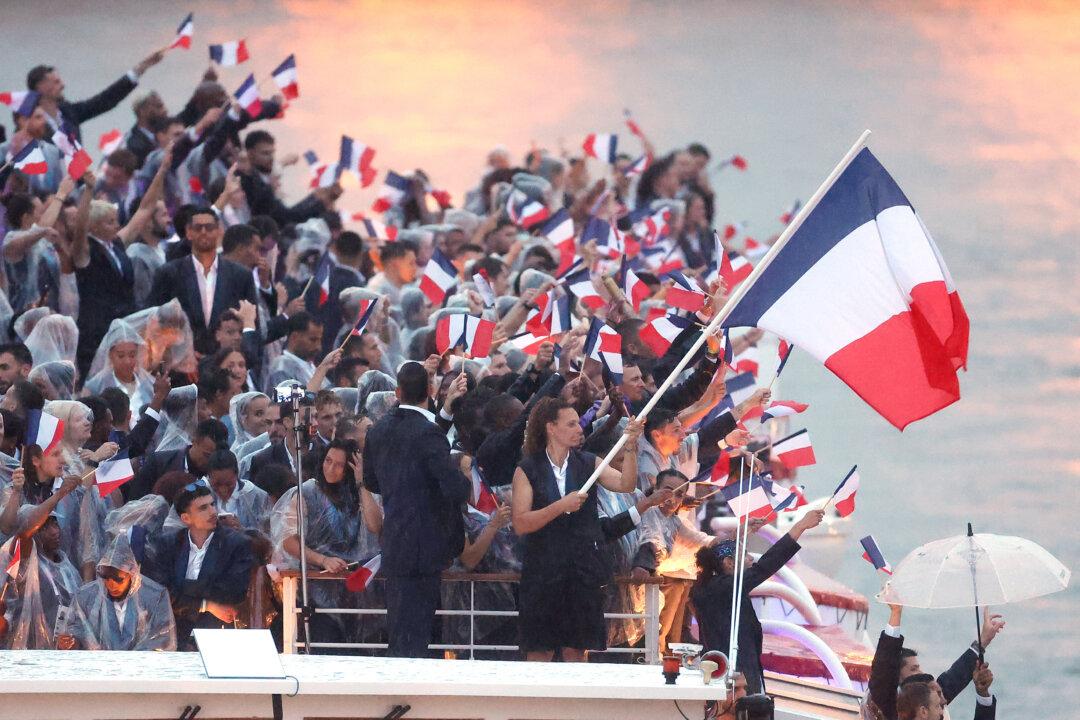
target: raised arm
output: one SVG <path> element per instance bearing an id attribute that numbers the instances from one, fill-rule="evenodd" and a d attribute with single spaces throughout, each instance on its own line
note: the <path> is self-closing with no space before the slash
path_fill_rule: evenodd
<path id="1" fill-rule="evenodd" d="M 146 226 L 152 219 L 157 204 L 163 197 L 164 178 L 171 165 L 172 152 L 171 144 L 165 151 L 160 165 L 150 185 L 143 196 L 138 209 L 126 225 L 118 231 L 117 236 L 126 247 L 139 237 Z"/>
<path id="2" fill-rule="evenodd" d="M 644 422 L 631 417 L 626 429 L 627 439 L 623 447 L 623 463 L 621 471 L 606 466 L 597 481 L 605 488 L 613 492 L 628 493 L 633 491 L 637 486 L 637 478 L 638 474 L 637 463 L 638 440 L 643 432 Z M 597 457 L 597 468 L 602 460 Z"/>

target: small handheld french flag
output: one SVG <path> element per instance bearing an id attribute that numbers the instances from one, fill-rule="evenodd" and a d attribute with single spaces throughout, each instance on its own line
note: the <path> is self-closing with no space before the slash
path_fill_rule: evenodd
<path id="1" fill-rule="evenodd" d="M 370 301 L 366 301 L 366 307 L 362 307 L 359 318 L 353 327 L 350 333 L 351 336 L 358 336 L 362 335 L 372 315 L 379 298 Z"/>
<path id="2" fill-rule="evenodd" d="M 593 284 L 590 271 L 586 266 L 566 276 L 563 281 L 566 285 L 568 290 L 583 304 L 591 310 L 596 310 L 605 306 L 606 302 L 598 292 Z"/>
<path id="3" fill-rule="evenodd" d="M 873 565 L 876 569 L 892 576 L 892 570 L 890 565 L 885 559 L 873 535 L 872 534 L 861 538 L 860 542 L 864 550 L 862 557 Z"/>
<path id="4" fill-rule="evenodd" d="M 189 13 L 178 26 L 175 39 L 168 49 L 179 47 L 186 49 L 190 49 L 192 41 L 193 31 L 193 13 Z"/>
<path id="5" fill-rule="evenodd" d="M 431 258 L 426 265 L 418 287 L 427 297 L 434 306 L 441 307 L 450 290 L 457 284 L 457 269 L 441 250 L 436 247 Z"/>
<path id="6" fill-rule="evenodd" d="M 472 494 L 469 503 L 474 508 L 482 513 L 489 515 L 499 508 L 498 502 L 496 497 L 482 476 L 474 462 L 471 472 L 472 488 Z"/>
<path id="7" fill-rule="evenodd" d="M 377 198 L 371 207 L 374 212 L 385 212 L 403 201 L 410 189 L 409 179 L 389 170 L 382 185 L 377 194 Z"/>
<path id="8" fill-rule="evenodd" d="M 38 410 L 31 410 L 27 412 L 26 444 L 36 445 L 42 449 L 43 453 L 49 452 L 62 440 L 64 432 L 64 421 L 48 413 Z"/>
<path id="9" fill-rule="evenodd" d="M 740 494 L 740 483 L 736 482 L 722 488 L 721 493 L 735 516 L 740 519 L 745 517 L 756 518 L 770 518 L 774 512 L 772 503 L 760 478 L 754 475 L 748 484 L 743 482 L 743 489 Z"/>
<path id="10" fill-rule="evenodd" d="M 92 164 L 92 159 L 78 141 L 67 122 L 63 121 L 60 129 L 54 132 L 52 136 L 53 143 L 62 151 L 67 161 L 68 174 L 74 180 L 78 181 Z"/>
<path id="11" fill-rule="evenodd" d="M 262 105 L 254 74 L 250 74 L 237 90 L 234 95 L 241 107 L 253 118 L 259 115 L 262 109 Z"/>
<path id="12" fill-rule="evenodd" d="M 789 468 L 808 466 L 816 464 L 816 459 L 807 429 L 803 429 L 773 443 L 772 448 L 773 453 L 780 462 Z"/>
<path id="13" fill-rule="evenodd" d="M 245 39 L 219 44 L 213 44 L 209 45 L 209 52 L 210 60 L 223 67 L 228 67 L 235 66 L 244 62 L 249 59 L 249 54 L 247 49 Z"/>
<path id="14" fill-rule="evenodd" d="M 639 278 L 629 266 L 625 254 L 621 264 L 620 273 L 622 276 L 622 291 L 632 306 L 635 312 L 640 312 L 641 303 L 651 295 L 651 291 L 647 284 Z"/>
<path id="15" fill-rule="evenodd" d="M 12 157 L 10 161 L 14 168 L 27 175 L 45 174 L 48 170 L 48 165 L 45 157 L 36 139 L 32 139 L 16 154 Z"/>
<path id="16" fill-rule="evenodd" d="M 758 418 L 762 424 L 776 417 L 784 417 L 799 414 L 806 410 L 809 406 L 808 404 L 795 401 L 783 400 L 778 400 L 770 403 L 768 407 L 763 409 L 760 405 L 749 409 L 743 416 L 742 421 L 750 420 Z"/>
<path id="17" fill-rule="evenodd" d="M 272 77 L 274 82 L 278 87 L 286 100 L 298 99 L 299 95 L 296 64 L 294 55 L 290 54 L 279 66 L 272 71 Z"/>
<path id="18" fill-rule="evenodd" d="M 532 199 L 520 190 L 514 189 L 508 195 L 506 206 L 507 215 L 514 224 L 527 229 L 549 218 L 549 211 L 545 204 L 537 200 Z"/>
<path id="19" fill-rule="evenodd" d="M 113 129 L 99 136 L 99 149 L 103 155 L 107 156 L 116 150 L 120 148 L 123 142 L 123 135 L 119 129 Z"/>
<path id="20" fill-rule="evenodd" d="M 99 464 L 95 472 L 95 480 L 99 494 L 103 498 L 133 478 L 134 472 L 127 450 L 121 450 L 112 458 Z"/>
<path id="21" fill-rule="evenodd" d="M 613 134 L 596 134 L 594 133 L 587 136 L 583 144 L 583 149 L 588 156 L 613 164 L 616 160 L 618 136 Z"/>
<path id="22" fill-rule="evenodd" d="M 600 319 L 593 316 L 584 346 L 585 357 L 600 361 L 605 369 L 611 374 L 613 384 L 621 384 L 623 372 L 622 353 L 622 338 L 617 332 Z"/>
<path id="23" fill-rule="evenodd" d="M 378 554 L 347 577 L 345 584 L 347 589 L 352 592 L 361 592 L 366 590 L 374 576 L 377 574 L 381 566 L 381 554 Z"/>
<path id="24" fill-rule="evenodd" d="M 441 317 L 436 326 L 436 349 L 441 354 L 459 347 L 471 358 L 482 358 L 490 356 L 491 344 L 495 323 L 475 316 L 463 314 L 452 314 Z"/>
<path id="25" fill-rule="evenodd" d="M 842 517 L 846 517 L 854 512 L 855 508 L 855 496 L 859 486 L 859 476 L 857 472 L 857 466 L 854 466 L 840 483 L 834 492 L 831 499 L 838 513 Z"/>
<path id="26" fill-rule="evenodd" d="M 370 173 L 363 172 L 369 169 L 375 154 L 375 150 L 363 143 L 357 141 L 346 135 L 341 136 L 339 167 L 355 173 L 359 179 L 364 180 L 367 173 L 370 177 Z"/>

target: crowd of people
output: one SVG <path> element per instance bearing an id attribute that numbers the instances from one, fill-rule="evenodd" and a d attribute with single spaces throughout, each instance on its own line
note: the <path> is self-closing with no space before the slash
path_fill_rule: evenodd
<path id="1" fill-rule="evenodd" d="M 0 557 L 8 571 L 3 648 L 192 650 L 194 627 L 270 627 L 281 642 L 280 572 L 299 567 L 340 578 L 379 557 L 376 577 L 357 593 L 340 579 L 310 582 L 311 604 L 318 608 L 384 608 L 388 614 L 310 614 L 310 640 L 327 652 L 358 652 L 345 646 L 388 643 L 390 655 L 425 656 L 431 643 L 467 644 L 468 619 L 435 616 L 436 608 L 468 608 L 467 584 L 440 581 L 445 569 L 520 576 L 521 580 L 478 584 L 475 606 L 521 614 L 477 618 L 475 644 L 521 649 L 478 652 L 477 657 L 577 660 L 643 644 L 644 622 L 603 616 L 644 610 L 643 580 L 659 578 L 663 600 L 660 647 L 679 641 L 695 613 L 705 644 L 727 651 L 735 544 L 701 529 L 724 508 L 713 477 L 693 483 L 726 453 L 730 479 L 770 469 L 782 481 L 765 429 L 751 433 L 739 419 L 772 399 L 766 386 L 734 399 L 726 390 L 733 359 L 755 353 L 761 330 L 711 335 L 644 419 L 636 420 L 728 295 L 718 253 L 752 254 L 738 238 L 712 239 L 717 200 L 709 181 L 710 152 L 697 142 L 659 155 L 640 131 L 641 158 L 619 153 L 612 163 L 534 148 L 519 160 L 502 146 L 491 150 L 475 187 L 455 206 L 421 169 L 407 175 L 378 222 L 339 211 L 342 184 L 312 168 L 312 192 L 295 202 L 283 198 L 282 174 L 306 172 L 297 162 L 304 148 L 279 149 L 273 134 L 286 100 L 268 97 L 253 116 L 207 71 L 182 109 L 170 108 L 141 79 L 165 54 L 159 50 L 85 102 L 67 101 L 60 68 L 34 66 L 0 155 L 7 159 L 37 141 L 49 168 L 40 174 L 4 171 L 0 370 Z M 53 134 L 79 138 L 79 124 L 130 101 L 135 124 L 100 165 L 73 179 Z M 823 518 L 813 511 L 747 573 L 748 583 L 763 581 L 798 550 L 798 536 Z M 915 682 L 874 697 L 885 717 L 917 717 L 904 710 L 947 683 Z M 441 338 L 440 324 L 462 314 L 485 321 L 491 343 Z M 133 479 L 102 495 L 94 470 L 120 454 L 133 461 Z M 43 413 L 63 421 L 62 436 L 47 448 L 25 441 Z M 761 689 L 760 660 L 750 651 L 739 665 L 751 693 Z M 761 628 L 749 612 L 738 632 L 745 648 L 760 648 Z M 628 439 L 594 484 L 586 483 L 623 435 Z M 677 331 L 659 343 L 651 323 L 667 316 Z M 700 301 L 691 309 L 671 299 L 685 284 Z M 279 390 L 292 384 L 306 391 L 299 410 Z M 431 279 L 445 276 L 448 261 L 454 281 L 433 294 Z M 568 269 L 585 268 L 584 288 L 566 282 Z M 555 234 L 559 217 L 572 225 L 570 241 Z M 985 690 L 987 669 L 971 666 L 977 685 Z"/>

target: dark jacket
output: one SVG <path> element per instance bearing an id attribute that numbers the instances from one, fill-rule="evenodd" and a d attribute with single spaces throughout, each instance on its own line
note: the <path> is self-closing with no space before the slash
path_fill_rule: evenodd
<path id="1" fill-rule="evenodd" d="M 152 135 L 148 137 L 146 133 L 136 124 L 128 132 L 124 138 L 124 146 L 137 157 L 139 168 L 145 163 L 147 156 L 157 148 L 156 141 Z"/>
<path id="2" fill-rule="evenodd" d="M 337 337 L 344 323 L 341 303 L 339 297 L 342 290 L 362 286 L 363 279 L 356 273 L 343 267 L 333 266 L 330 273 L 330 288 L 328 301 L 321 307 L 308 308 L 321 322 L 323 326 L 323 354 L 328 353 L 337 346 Z"/>
<path id="3" fill-rule="evenodd" d="M 185 579 L 190 548 L 187 528 L 163 532 L 152 540 L 152 548 L 143 567 L 144 573 L 169 590 L 177 629 L 178 646 L 183 649 L 186 643 L 191 648 L 189 637 L 193 628 L 219 628 L 225 626 L 215 615 L 199 611 L 203 600 L 238 606 L 246 599 L 251 569 L 255 563 L 250 540 L 245 534 L 219 525 L 213 535 L 197 579 L 191 580 Z"/>
<path id="4" fill-rule="evenodd" d="M 252 457 L 248 476 L 244 479 L 249 480 L 254 483 L 261 469 L 269 465 L 276 464 L 280 464 L 290 468 L 291 466 L 288 449 L 284 441 L 275 441 L 265 448 L 255 453 Z"/>
<path id="5" fill-rule="evenodd" d="M 126 316 L 136 311 L 134 292 L 134 272 L 132 264 L 121 241 L 115 238 L 111 245 L 119 265 L 119 270 L 99 241 L 88 237 L 89 261 L 88 266 L 76 270 L 76 279 L 80 300 L 78 320 L 79 338 L 77 355 L 82 376 L 86 377 L 98 346 L 105 335 L 112 320 Z"/>
<path id="6" fill-rule="evenodd" d="M 256 290 L 251 272 L 239 264 L 219 257 L 214 299 L 210 319 L 205 318 L 193 258 L 183 257 L 167 263 L 157 271 L 147 302 L 148 306 L 161 305 L 176 297 L 191 322 L 196 348 L 205 352 L 212 346 L 213 334 L 221 315 L 225 310 L 238 307 L 241 299 L 257 304 Z"/>
<path id="7" fill-rule="evenodd" d="M 183 449 L 150 453 L 141 459 L 138 471 L 133 479 L 121 487 L 126 503 L 152 493 L 154 484 L 163 475 L 168 472 L 185 470 L 186 455 L 189 448 Z"/>
<path id="8" fill-rule="evenodd" d="M 679 412 L 700 399 L 711 382 L 718 365 L 717 361 L 704 355 L 697 363 L 690 376 L 684 381 L 669 388 L 657 403 L 675 412 Z M 631 404 L 631 412 L 636 416 L 652 397 L 647 394 L 641 401 Z M 662 374 L 657 370 L 654 375 L 658 385 L 669 375 L 670 369 Z"/>
<path id="9" fill-rule="evenodd" d="M 544 397 L 557 397 L 565 385 L 565 380 L 559 373 L 553 373 L 529 400 L 525 408 L 513 425 L 506 429 L 494 432 L 486 437 L 477 452 L 476 461 L 487 483 L 491 486 L 511 485 L 517 464 L 521 460 L 525 434 L 525 426 L 530 412 L 537 402 Z"/>
<path id="10" fill-rule="evenodd" d="M 320 216 L 326 209 L 322 202 L 313 195 L 309 195 L 293 206 L 287 206 L 278 199 L 271 186 L 260 177 L 256 171 L 246 174 L 240 174 L 241 186 L 246 196 L 252 216 L 267 215 L 274 219 L 281 226 L 301 223 L 309 219 Z"/>
<path id="11" fill-rule="evenodd" d="M 116 441 L 121 450 L 127 449 L 129 457 L 133 458 L 142 456 L 153 439 L 159 425 L 159 420 L 144 412 L 134 427 L 128 432 L 114 432 L 110 434 L 110 440 Z"/>
<path id="12" fill-rule="evenodd" d="M 462 551 L 465 533 L 461 508 L 471 494 L 471 484 L 451 459 L 449 442 L 437 426 L 414 410 L 397 407 L 369 430 L 364 450 L 364 484 L 372 493 L 381 493 L 385 518 L 381 537 L 382 555 L 381 572 L 386 576 L 408 577 L 437 573 L 447 568 Z"/>
<path id="13" fill-rule="evenodd" d="M 746 676 L 748 693 L 761 692 L 763 675 L 761 661 L 763 631 L 750 599 L 750 592 L 780 570 L 800 550 L 800 544 L 786 533 L 751 566 L 744 571 L 742 591 L 742 611 L 738 633 L 738 646 L 737 669 Z M 690 597 L 698 612 L 702 643 L 707 650 L 719 650 L 727 654 L 729 648 L 732 607 L 733 575 L 720 574 L 703 582 L 699 580 L 691 590 Z"/>
<path id="14" fill-rule="evenodd" d="M 82 101 L 74 102 L 63 100 L 58 103 L 59 110 L 64 119 L 69 123 L 77 139 L 81 140 L 80 124 L 103 114 L 115 108 L 137 85 L 124 75 L 99 93 Z"/>
<path id="15" fill-rule="evenodd" d="M 870 698 L 887 720 L 892 720 L 897 717 L 896 704 L 902 660 L 901 655 L 904 640 L 904 636 L 894 638 L 883 631 L 880 635 L 876 651 L 873 658 L 868 686 Z M 961 693 L 971 681 L 976 668 L 978 658 L 976 651 L 969 647 L 954 662 L 950 668 L 937 677 L 937 681 L 941 687 L 947 705 Z"/>

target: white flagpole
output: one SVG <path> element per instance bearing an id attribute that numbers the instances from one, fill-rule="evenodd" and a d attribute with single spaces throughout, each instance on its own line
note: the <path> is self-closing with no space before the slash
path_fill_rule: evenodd
<path id="1" fill-rule="evenodd" d="M 743 520 L 737 517 L 737 522 L 735 538 L 735 548 L 733 556 L 733 585 L 731 607 L 731 615 L 729 619 L 729 639 L 728 656 L 729 677 L 734 677 L 734 659 L 738 650 L 737 631 L 737 617 L 736 610 L 740 589 L 740 536 L 743 525 Z M 740 500 L 744 492 L 745 456 L 740 456 L 739 495 Z M 735 512 L 739 512 L 738 507 Z"/>
<path id="2" fill-rule="evenodd" d="M 636 418 L 644 419 L 671 386 L 706 340 L 727 317 L 803 223 L 807 215 L 814 209 L 821 199 L 864 146 L 870 134 L 870 130 L 865 130 L 856 142 L 829 174 L 768 251 L 744 282 L 732 292 L 724 306 L 715 315 L 688 351 L 653 395 Z M 592 486 L 625 444 L 627 436 L 623 434 L 603 459 L 591 476 L 579 491 L 583 495 L 588 493 Z"/>

